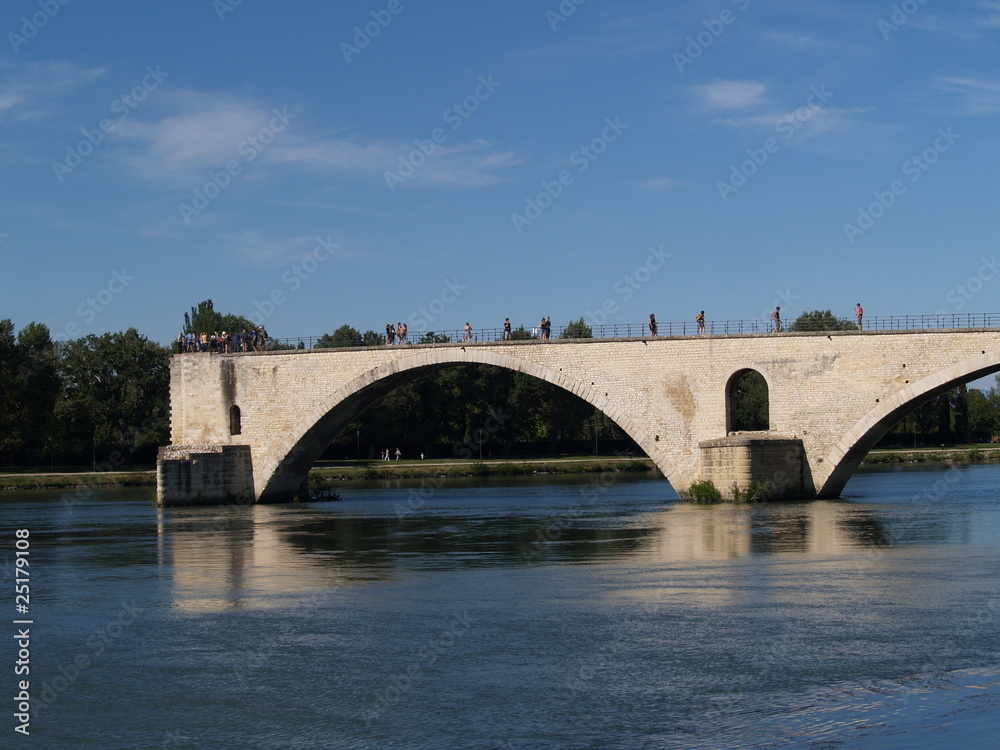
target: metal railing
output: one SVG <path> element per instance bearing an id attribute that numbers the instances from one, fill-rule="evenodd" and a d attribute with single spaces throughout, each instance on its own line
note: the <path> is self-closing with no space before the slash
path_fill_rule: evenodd
<path id="1" fill-rule="evenodd" d="M 824 319 L 812 327 L 801 323 L 783 321 L 779 334 L 808 333 L 939 330 L 944 329 L 973 329 L 1000 328 L 1000 314 L 981 313 L 931 315 L 865 316 L 860 331 L 855 318 Z M 767 319 L 706 321 L 702 332 L 697 322 L 657 322 L 657 337 L 712 335 L 740 335 L 774 333 L 774 321 Z M 624 338 L 651 338 L 646 322 L 579 326 L 552 326 L 549 338 L 553 340 L 578 338 L 599 339 Z M 405 344 L 441 344 L 490 343 L 504 341 L 504 328 L 476 328 L 467 336 L 463 328 L 438 331 L 409 331 Z M 319 343 L 332 343 L 331 335 L 268 339 L 268 350 L 316 348 Z M 512 343 L 543 340 L 541 327 L 517 328 L 512 333 Z M 353 343 L 337 338 L 336 346 L 382 346 L 387 344 L 385 335 L 376 332 L 377 338 L 369 335 L 367 341 L 362 337 Z"/>

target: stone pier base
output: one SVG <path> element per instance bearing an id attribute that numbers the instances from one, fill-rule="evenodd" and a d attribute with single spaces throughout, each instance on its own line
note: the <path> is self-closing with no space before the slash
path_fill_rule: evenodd
<path id="1" fill-rule="evenodd" d="M 797 438 L 768 437 L 761 433 L 744 433 L 700 442 L 701 479 L 712 481 L 725 498 L 748 499 L 749 495 L 755 495 L 757 499 L 800 499 L 814 496 L 814 490 L 805 476 L 806 468 L 802 441 Z"/>
<path id="2" fill-rule="evenodd" d="M 173 445 L 160 448 L 157 461 L 157 488 L 156 505 L 160 507 L 174 506 L 211 505 L 237 503 L 246 504 L 255 502 L 250 446 L 230 445 Z"/>

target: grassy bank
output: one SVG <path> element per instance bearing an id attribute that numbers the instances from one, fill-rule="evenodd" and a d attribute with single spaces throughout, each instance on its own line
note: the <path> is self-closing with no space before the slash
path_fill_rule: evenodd
<path id="1" fill-rule="evenodd" d="M 309 478 L 320 480 L 339 480 L 354 479 L 377 480 L 404 478 L 442 477 L 519 476 L 542 474 L 578 474 L 598 473 L 609 470 L 619 472 L 645 472 L 657 470 L 652 460 L 645 458 L 620 459 L 616 458 L 567 458 L 550 460 L 540 459 L 468 461 L 377 462 L 367 465 L 342 465 L 313 467 Z"/>
<path id="2" fill-rule="evenodd" d="M 935 462 L 962 463 L 985 463 L 1000 462 L 1000 447 L 995 444 L 982 444 L 971 446 L 912 449 L 903 449 L 899 448 L 873 451 L 866 456 L 862 463 L 866 465 L 914 463 Z"/>
<path id="3" fill-rule="evenodd" d="M 471 461 L 445 461 L 335 462 L 315 466 L 310 473 L 311 482 L 325 484 L 350 479 L 376 480 L 435 477 L 518 476 L 540 474 L 598 473 L 609 470 L 623 472 L 639 472 L 656 471 L 653 462 L 645 458 L 573 458 Z M 62 489 L 112 487 L 154 487 L 156 482 L 155 472 L 151 468 L 133 471 L 101 472 L 33 472 L 20 470 L 15 473 L 0 473 L 0 490 L 35 489 Z"/>
<path id="4" fill-rule="evenodd" d="M 21 473 L 17 474 L 0 474 L 0 490 L 37 489 L 63 489 L 117 487 L 138 487 L 155 486 L 156 482 L 155 472 L 148 470 L 143 471 L 102 473 L 98 472 L 57 474 L 52 473 L 40 474 Z"/>

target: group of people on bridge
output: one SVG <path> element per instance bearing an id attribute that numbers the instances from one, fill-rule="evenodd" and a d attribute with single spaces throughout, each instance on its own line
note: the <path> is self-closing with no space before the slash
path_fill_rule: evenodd
<path id="1" fill-rule="evenodd" d="M 408 328 L 405 322 L 399 322 L 395 328 L 391 322 L 386 324 L 385 331 L 385 345 L 401 344 L 400 345 L 408 343 Z"/>
<path id="2" fill-rule="evenodd" d="M 215 353 L 226 353 L 258 351 L 263 351 L 266 347 L 268 335 L 264 327 L 260 326 L 239 332 L 230 333 L 225 331 L 209 333 L 205 332 L 198 333 L 188 332 L 179 334 L 175 342 L 178 353 L 202 352 Z"/>

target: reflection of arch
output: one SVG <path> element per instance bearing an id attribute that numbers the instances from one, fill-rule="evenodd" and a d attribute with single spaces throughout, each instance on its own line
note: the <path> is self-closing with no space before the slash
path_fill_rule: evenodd
<path id="1" fill-rule="evenodd" d="M 866 455 L 885 434 L 906 414 L 936 396 L 960 385 L 1000 371 L 1000 363 L 996 362 L 997 352 L 985 352 L 911 384 L 889 397 L 876 400 L 875 407 L 849 429 L 819 466 L 831 467 L 827 477 L 817 476 L 817 496 L 823 498 L 839 496 L 845 485 Z"/>
<path id="2" fill-rule="evenodd" d="M 733 373 L 726 385 L 725 397 L 726 409 L 726 433 L 754 431 L 765 431 L 770 429 L 769 406 L 769 389 L 765 378 L 760 372 L 746 367 Z"/>
<path id="3" fill-rule="evenodd" d="M 242 431 L 241 428 L 241 414 L 239 406 L 234 405 L 230 407 L 229 416 L 229 427 L 230 435 L 240 435 Z"/>
<path id="4" fill-rule="evenodd" d="M 491 365 L 523 373 L 565 389 L 604 412 L 651 457 L 668 480 L 676 473 L 674 468 L 657 448 L 656 439 L 608 398 L 608 394 L 598 392 L 585 383 L 564 376 L 560 371 L 501 352 L 470 348 L 449 347 L 415 350 L 412 355 L 383 364 L 349 381 L 321 403 L 306 413 L 282 444 L 269 451 L 271 458 L 254 466 L 255 482 L 260 502 L 277 501 L 304 492 L 304 485 L 309 469 L 333 437 L 370 405 L 397 387 L 419 376 L 454 365 L 465 364 Z"/>

